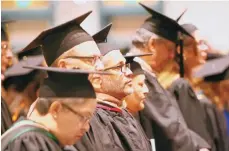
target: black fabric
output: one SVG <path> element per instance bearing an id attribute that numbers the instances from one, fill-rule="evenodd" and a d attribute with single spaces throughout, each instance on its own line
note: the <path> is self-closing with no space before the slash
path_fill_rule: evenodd
<path id="1" fill-rule="evenodd" d="M 175 81 L 174 81 L 169 89 L 172 94 L 176 97 L 176 100 L 178 104 L 182 114 L 188 127 L 189 128 L 193 131 L 199 135 L 210 144 L 212 144 L 210 136 L 207 130 L 207 126 L 205 122 L 205 115 L 203 111 L 203 109 L 196 95 L 190 85 L 185 79 L 180 78 Z"/>
<path id="2" fill-rule="evenodd" d="M 13 124 L 11 114 L 7 105 L 4 99 L 1 97 L 1 134 L 2 134 L 8 130 L 12 125 Z"/>
<path id="3" fill-rule="evenodd" d="M 109 24 L 106 26 L 101 30 L 92 36 L 96 43 L 103 43 L 107 41 L 107 37 L 111 28 L 112 24 L 111 22 L 110 24 Z"/>
<path id="4" fill-rule="evenodd" d="M 206 141 L 200 137 L 195 133 L 188 128 L 186 123 L 183 118 L 176 101 L 169 92 L 166 91 L 159 83 L 154 75 L 149 72 L 145 71 L 146 83 L 149 89 L 149 93 L 147 99 L 145 103 L 145 109 L 139 113 L 139 117 L 141 124 L 147 135 L 151 139 L 153 136 L 158 146 L 155 148 L 160 151 L 168 150 L 181 151 L 195 151 L 199 148 L 208 148 L 210 147 Z"/>
<path id="5" fill-rule="evenodd" d="M 177 23 L 177 21 L 170 18 L 156 11 L 145 5 L 141 3 L 139 4 L 147 11 L 151 14 L 151 17 L 148 18 L 141 27 L 155 34 L 171 41 L 178 44 L 179 36 L 178 32 L 180 32 L 191 37 L 193 36 L 188 32 L 181 26 Z M 182 14 L 181 17 L 183 14 L 182 12 Z"/>
<path id="6" fill-rule="evenodd" d="M 62 150 L 58 144 L 54 141 L 44 134 L 40 132 L 34 131 L 29 131 L 31 132 L 26 132 L 18 137 L 11 143 L 10 143 L 4 151 L 62 151 Z"/>
<path id="7" fill-rule="evenodd" d="M 90 130 L 83 136 L 81 140 L 74 145 L 75 146 L 77 150 L 88 151 L 150 151 L 151 149 L 149 142 L 143 131 L 140 126 L 137 122 L 126 110 L 122 110 L 122 113 L 112 111 L 104 110 L 106 109 L 97 108 L 95 113 L 90 123 Z"/>
<path id="8" fill-rule="evenodd" d="M 25 47 L 22 51 L 25 51 L 36 47 L 42 44 L 42 48 L 45 59 L 48 66 L 49 66 L 62 54 L 75 46 L 79 45 L 81 43 L 88 41 L 93 41 L 93 39 L 80 25 L 88 16 L 92 11 L 90 11 L 86 13 L 69 21 L 55 27 L 45 30 L 38 35 L 30 44 Z"/>

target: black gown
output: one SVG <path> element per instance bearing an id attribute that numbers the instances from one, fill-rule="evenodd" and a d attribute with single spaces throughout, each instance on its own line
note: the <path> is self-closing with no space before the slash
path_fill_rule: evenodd
<path id="1" fill-rule="evenodd" d="M 156 147 L 157 151 L 171 150 L 176 151 L 195 151 L 200 148 L 210 148 L 209 144 L 197 134 L 189 129 L 181 113 L 176 101 L 169 92 L 164 89 L 159 83 L 155 76 L 151 73 L 145 70 L 146 82 L 149 89 L 149 93 L 147 99 L 145 103 L 145 109 L 139 112 L 139 116 L 140 122 L 147 135 L 151 139 L 153 136 L 156 141 Z"/>
<path id="2" fill-rule="evenodd" d="M 55 140 L 52 139 L 47 135 L 48 134 L 41 131 L 34 130 L 28 131 L 23 132 L 25 133 L 21 133 L 22 131 L 26 129 L 26 127 L 19 127 L 15 128 L 18 133 L 11 139 L 8 140 L 11 140 L 6 142 L 8 142 L 4 151 L 59 151 L 63 150 L 58 144 Z M 33 127 L 36 128 L 36 126 L 30 126 L 29 128 Z M 5 134 L 6 135 L 10 134 L 8 132 L 8 131 Z M 13 126 L 9 131 L 12 130 Z M 25 121 L 20 121 L 23 122 Z"/>
<path id="3" fill-rule="evenodd" d="M 202 97 L 200 100 L 202 106 L 205 113 L 206 121 L 207 125 L 207 129 L 213 141 L 214 149 L 213 151 L 215 150 L 218 151 L 228 151 L 229 149 L 229 139 L 227 135 L 227 133 L 225 119 L 221 111 L 219 111 L 216 107 L 210 100 L 205 97 Z"/>
<path id="4" fill-rule="evenodd" d="M 7 105 L 4 99 L 1 97 L 1 134 L 2 134 L 9 129 L 12 125 L 13 124 L 11 114 Z"/>
<path id="5" fill-rule="evenodd" d="M 78 151 L 84 151 L 150 151 L 151 149 L 150 143 L 146 136 L 145 136 L 144 132 L 136 120 L 127 111 L 123 109 L 119 111 L 111 110 L 108 108 L 117 109 L 105 104 L 101 104 L 106 108 L 97 107 L 96 111 L 90 123 L 90 127 L 89 131 L 85 134 L 81 140 L 74 145 Z"/>
<path id="6" fill-rule="evenodd" d="M 207 124 L 205 120 L 206 119 L 205 116 L 203 109 L 200 102 L 192 88 L 190 84 L 184 79 L 180 78 L 173 82 L 170 88 L 169 89 L 172 94 L 176 97 L 176 100 L 179 106 L 186 123 L 187 123 L 188 127 L 189 128 L 193 131 L 199 135 L 210 144 L 212 144 L 212 140 L 207 129 Z"/>

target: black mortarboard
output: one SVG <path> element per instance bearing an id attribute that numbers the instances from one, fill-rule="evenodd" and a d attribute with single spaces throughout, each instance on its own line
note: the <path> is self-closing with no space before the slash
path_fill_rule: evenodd
<path id="1" fill-rule="evenodd" d="M 102 55 L 104 55 L 113 50 L 119 50 L 119 48 L 117 46 L 107 43 L 107 37 L 111 28 L 112 24 L 113 23 L 110 23 L 101 30 L 92 36 L 95 41 L 97 44 L 100 51 Z"/>
<path id="2" fill-rule="evenodd" d="M 141 6 L 148 11 L 151 15 L 151 17 L 149 17 L 141 27 L 155 34 L 173 42 L 179 46 L 180 46 L 179 62 L 180 68 L 180 76 L 183 77 L 184 77 L 184 72 L 183 53 L 183 39 L 181 35 L 182 34 L 184 34 L 193 38 L 193 36 L 186 31 L 183 27 L 178 24 L 179 19 L 182 17 L 185 12 L 185 11 L 179 16 L 177 20 L 174 20 L 160 13 L 159 13 L 145 5 L 141 3 L 140 4 Z"/>
<path id="3" fill-rule="evenodd" d="M 76 70 L 60 68 L 50 67 L 27 66 L 26 66 L 24 67 L 27 68 L 39 70 L 46 71 L 48 75 L 48 78 L 44 79 L 44 81 L 41 85 L 39 91 L 39 97 L 47 98 L 52 97 L 56 98 L 61 97 L 68 97 L 74 98 L 72 97 L 81 98 L 96 98 L 95 92 L 92 85 L 88 79 L 88 75 L 91 74 L 107 74 L 104 72 L 88 71 L 80 70 Z"/>
<path id="4" fill-rule="evenodd" d="M 144 74 L 144 72 L 141 66 L 138 62 L 134 61 L 135 56 L 136 57 L 140 57 L 153 55 L 153 53 L 145 53 L 143 54 L 129 55 L 124 55 L 124 56 L 126 60 L 126 64 L 130 63 L 130 68 L 134 75 Z"/>
<path id="5" fill-rule="evenodd" d="M 42 45 L 43 52 L 47 65 L 49 66 L 62 54 L 75 46 L 87 41 L 93 41 L 93 39 L 80 25 L 87 17 L 92 11 L 90 11 L 74 19 L 62 24 L 44 31 L 39 34 L 38 37 L 33 40 L 30 44 L 23 49 L 23 51 L 33 48 L 39 45 Z"/>
<path id="6" fill-rule="evenodd" d="M 14 85 L 16 90 L 20 92 L 21 91 L 23 91 L 26 86 L 27 86 L 29 82 L 33 81 L 34 78 L 39 74 L 38 72 L 33 70 L 34 69 L 27 69 L 22 67 L 27 64 L 35 66 L 41 65 L 44 60 L 43 54 L 42 56 L 41 53 L 41 47 L 38 47 L 31 50 L 26 51 L 18 53 L 18 56 L 19 62 L 15 64 L 9 68 L 7 70 L 4 74 L 5 78 L 3 82 L 3 85 L 5 89 L 7 89 L 12 85 Z"/>
<path id="7" fill-rule="evenodd" d="M 42 48 L 43 47 L 40 46 L 36 47 L 32 49 L 24 51 L 21 51 L 17 53 L 18 58 L 19 60 L 26 59 L 28 57 L 36 56 L 40 55 L 44 55 L 42 53 Z"/>
<path id="8" fill-rule="evenodd" d="M 223 80 L 229 79 L 229 56 L 225 56 L 220 58 L 211 60 L 207 62 L 202 66 L 194 73 L 194 77 L 203 78 L 204 78 L 205 81 L 210 81 L 215 82 Z"/>
<path id="9" fill-rule="evenodd" d="M 18 56 L 19 62 L 15 64 L 9 68 L 8 69 L 4 74 L 6 78 L 18 76 L 22 76 L 28 74 L 34 70 L 32 69 L 27 69 L 22 67 L 25 65 L 32 65 L 34 66 L 41 65 L 44 60 L 44 58 L 41 52 L 41 47 L 39 46 L 30 50 L 25 51 L 18 53 Z"/>
<path id="10" fill-rule="evenodd" d="M 170 18 L 156 11 L 141 3 L 138 3 L 151 14 L 151 18 L 150 16 L 141 27 L 142 28 L 143 28 L 158 35 L 175 43 L 178 43 L 179 37 L 178 31 L 179 32 L 188 35 L 191 37 L 192 37 L 184 28 L 179 25 L 177 21 Z M 179 20 L 184 13 L 183 12 L 177 20 Z"/>

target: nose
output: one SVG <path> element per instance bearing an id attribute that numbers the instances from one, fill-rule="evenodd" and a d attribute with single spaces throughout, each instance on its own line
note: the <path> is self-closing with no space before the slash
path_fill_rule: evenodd
<path id="1" fill-rule="evenodd" d="M 101 60 L 99 59 L 97 59 L 95 63 L 95 68 L 97 71 L 101 71 L 104 70 L 104 66 Z"/>
<path id="2" fill-rule="evenodd" d="M 143 92 L 146 96 L 149 92 L 149 90 L 147 86 L 146 85 L 145 83 L 143 86 Z"/>
<path id="3" fill-rule="evenodd" d="M 125 73 L 124 71 L 125 76 L 130 77 L 134 74 L 133 73 L 129 68 L 126 68 Z"/>
<path id="4" fill-rule="evenodd" d="M 81 131 L 84 133 L 88 131 L 90 127 L 89 122 L 87 122 L 82 126 Z"/>

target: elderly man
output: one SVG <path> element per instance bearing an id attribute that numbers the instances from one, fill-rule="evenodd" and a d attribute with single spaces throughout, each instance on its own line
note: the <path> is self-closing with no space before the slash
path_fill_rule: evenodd
<path id="1" fill-rule="evenodd" d="M 190 130 L 187 126 L 180 111 L 175 99 L 160 85 L 155 76 L 155 72 L 161 72 L 165 67 L 165 65 L 168 61 L 173 59 L 174 57 L 176 45 L 178 43 L 177 39 L 179 39 L 177 32 L 180 32 L 189 35 L 177 22 L 161 14 L 156 12 L 145 5 L 141 4 L 147 11 L 151 13 L 151 17 L 147 19 L 140 29 L 138 29 L 132 42 L 133 46 L 131 50 L 132 53 L 147 52 L 154 52 L 155 55 L 153 57 L 149 56 L 138 60 L 145 72 L 146 77 L 147 81 L 147 85 L 149 89 L 149 94 L 145 103 L 145 109 L 140 114 L 140 121 L 148 137 L 151 139 L 155 136 L 156 142 L 156 146 L 157 150 L 172 150 L 176 151 L 181 150 L 188 150 L 192 151 L 199 150 L 205 148 L 209 148 L 209 145 L 199 136 L 195 133 Z"/>
<path id="2" fill-rule="evenodd" d="M 115 74 L 113 75 L 102 75 L 101 80 L 101 85 L 96 87 L 94 86 L 97 96 L 98 103 L 96 111 L 92 120 L 90 124 L 91 128 L 82 139 L 82 140 L 75 145 L 76 149 L 80 150 L 97 151 L 108 151 L 106 150 L 115 151 L 138 151 L 142 150 L 146 151 L 151 150 L 149 142 L 140 126 L 130 113 L 124 109 L 126 105 L 122 100 L 125 96 L 133 92 L 131 84 L 131 77 L 132 73 L 126 64 L 126 61 L 118 49 L 106 43 L 99 43 L 98 46 L 103 55 L 102 61 L 104 65 L 104 70 Z M 105 41 L 106 35 L 109 30 L 109 26 L 100 32 L 101 36 L 97 33 L 95 37 L 101 38 L 100 39 L 94 39 L 101 42 Z"/>
<path id="3" fill-rule="evenodd" d="M 48 67 L 39 67 L 32 66 L 28 67 L 30 68 L 38 70 L 43 70 L 48 72 L 48 78 L 44 79 L 44 80 L 39 90 L 39 96 L 34 107 L 33 112 L 37 112 L 31 115 L 28 120 L 23 120 L 17 123 L 4 134 L 1 139 L 2 145 L 0 150 L 21 151 L 41 150 L 52 151 L 57 151 L 66 145 L 71 145 L 75 143 L 89 128 L 89 121 L 91 118 L 96 107 L 96 95 L 93 88 L 92 84 L 88 81 L 88 75 L 96 72 L 90 72 L 75 70 L 70 70 Z"/>

